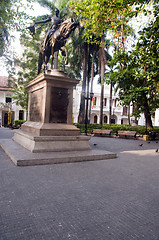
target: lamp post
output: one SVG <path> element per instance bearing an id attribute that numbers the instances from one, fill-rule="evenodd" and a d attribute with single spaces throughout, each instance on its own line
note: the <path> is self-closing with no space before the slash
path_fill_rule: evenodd
<path id="1" fill-rule="evenodd" d="M 114 107 L 113 110 L 113 123 L 115 124 L 114 111 Z"/>
<path id="2" fill-rule="evenodd" d="M 86 103 L 86 107 L 85 120 L 85 135 L 87 135 L 87 131 L 88 117 L 88 103 L 89 99 L 91 102 L 94 95 L 94 93 L 92 92 L 88 93 L 87 92 L 87 97 L 85 97 Z"/>
<path id="3" fill-rule="evenodd" d="M 7 105 L 9 106 L 8 117 L 8 126 L 12 126 L 12 104 L 10 103 Z"/>

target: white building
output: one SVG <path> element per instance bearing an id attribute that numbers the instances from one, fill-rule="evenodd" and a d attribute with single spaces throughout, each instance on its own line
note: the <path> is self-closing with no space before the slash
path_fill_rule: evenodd
<path id="1" fill-rule="evenodd" d="M 155 113 L 155 117 L 154 122 L 155 120 L 155 126 L 159 126 L 159 109 L 157 109 Z"/>
<path id="2" fill-rule="evenodd" d="M 8 87 L 8 77 L 3 76 L 0 76 L 0 127 L 3 126 L 7 126 L 11 119 L 11 123 L 14 124 L 14 121 L 17 120 L 26 120 L 26 110 L 19 106 L 17 106 L 13 99 L 13 97 L 14 93 L 11 90 L 13 89 Z M 9 118 L 10 115 L 10 119 Z"/>
<path id="3" fill-rule="evenodd" d="M 112 118 L 112 123 L 121 124 L 127 124 L 129 123 L 128 116 L 128 109 L 125 107 L 120 107 L 116 98 L 117 98 L 113 93 L 112 98 L 112 113 L 111 120 Z M 94 92 L 94 95 L 91 107 L 91 110 L 90 123 L 99 123 L 100 119 L 100 99 L 101 89 L 99 84 L 97 85 L 96 83 L 96 85 L 93 92 Z M 103 110 L 103 122 L 105 123 L 109 123 L 109 117 L 110 97 L 110 86 L 106 85 L 104 87 Z M 74 97 L 73 114 L 74 122 L 77 123 L 78 121 L 78 117 L 80 105 L 80 100 L 82 88 L 79 84 L 74 91 Z M 131 124 L 134 120 L 134 117 L 131 117 Z M 88 111 L 89 113 L 90 106 L 89 104 Z"/>
<path id="4" fill-rule="evenodd" d="M 130 110 L 128 107 L 124 107 L 120 106 L 118 100 L 117 101 L 117 96 L 113 91 L 112 98 L 112 114 L 111 118 L 112 123 L 119 124 L 129 124 L 129 114 L 130 116 L 130 123 L 131 125 L 134 121 L 135 123 L 135 118 L 132 114 L 133 108 L 134 107 L 130 106 Z M 94 83 L 93 90 L 94 94 L 93 101 L 91 108 L 90 124 L 91 123 L 99 123 L 100 119 L 100 102 L 101 88 L 100 84 Z M 109 123 L 109 117 L 110 97 L 110 86 L 105 84 L 104 89 L 103 110 L 103 123 Z M 80 105 L 80 100 L 82 88 L 80 84 L 79 84 L 74 91 L 73 119 L 76 124 L 78 121 L 78 117 Z M 152 120 L 154 126 L 159 126 L 159 110 L 156 110 L 155 117 L 156 118 Z M 138 120 L 138 125 L 145 125 L 145 119 L 144 114 L 141 114 L 141 116 Z"/>

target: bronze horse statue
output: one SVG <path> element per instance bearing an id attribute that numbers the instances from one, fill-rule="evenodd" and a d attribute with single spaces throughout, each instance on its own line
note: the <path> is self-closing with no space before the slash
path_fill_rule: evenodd
<path id="1" fill-rule="evenodd" d="M 70 35 L 72 31 L 74 31 L 77 26 L 77 24 L 74 20 L 70 19 L 66 19 L 68 20 L 63 21 L 58 29 L 52 34 L 50 35 L 48 40 L 45 44 L 46 38 L 44 40 L 41 44 L 40 46 L 40 50 L 38 64 L 38 74 L 40 73 L 43 63 L 44 65 L 44 73 L 47 68 L 47 63 L 49 62 L 50 56 L 52 56 L 51 65 L 51 70 L 53 67 L 54 53 L 60 50 L 62 51 L 62 55 L 65 56 L 66 56 L 65 64 L 69 63 L 68 62 L 68 54 L 67 50 L 65 46 L 67 39 Z"/>

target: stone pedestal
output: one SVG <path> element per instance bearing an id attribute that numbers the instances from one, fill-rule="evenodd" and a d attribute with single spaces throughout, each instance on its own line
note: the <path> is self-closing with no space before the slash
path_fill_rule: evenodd
<path id="1" fill-rule="evenodd" d="M 72 123 L 72 116 L 73 94 L 73 88 L 80 80 L 70 78 L 64 73 L 60 71 L 56 70 L 52 70 L 46 74 L 42 73 L 40 74 L 32 81 L 26 86 L 29 92 L 28 113 L 28 121 L 22 125 L 21 130 L 16 130 L 14 134 L 13 140 L 32 152 L 66 151 L 81 150 L 86 150 L 90 149 L 89 142 L 90 137 L 86 136 L 81 136 L 79 130 Z"/>

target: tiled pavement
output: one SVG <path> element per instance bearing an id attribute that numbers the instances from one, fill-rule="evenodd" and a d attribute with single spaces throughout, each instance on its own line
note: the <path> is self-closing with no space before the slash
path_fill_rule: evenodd
<path id="1" fill-rule="evenodd" d="M 143 147 L 137 146 L 142 142 L 137 140 L 130 140 L 103 138 L 92 138 L 91 143 L 93 148 L 103 149 L 118 153 L 118 158 L 110 160 L 105 160 L 89 162 L 60 164 L 43 166 L 21 167 L 16 167 L 0 148 L 0 240 L 105 240 L 159 240 L 159 153 L 154 152 L 159 145 L 155 142 L 148 143 L 144 142 Z M 10 138 L 12 132 L 8 129 L 0 129 L 0 138 Z"/>

